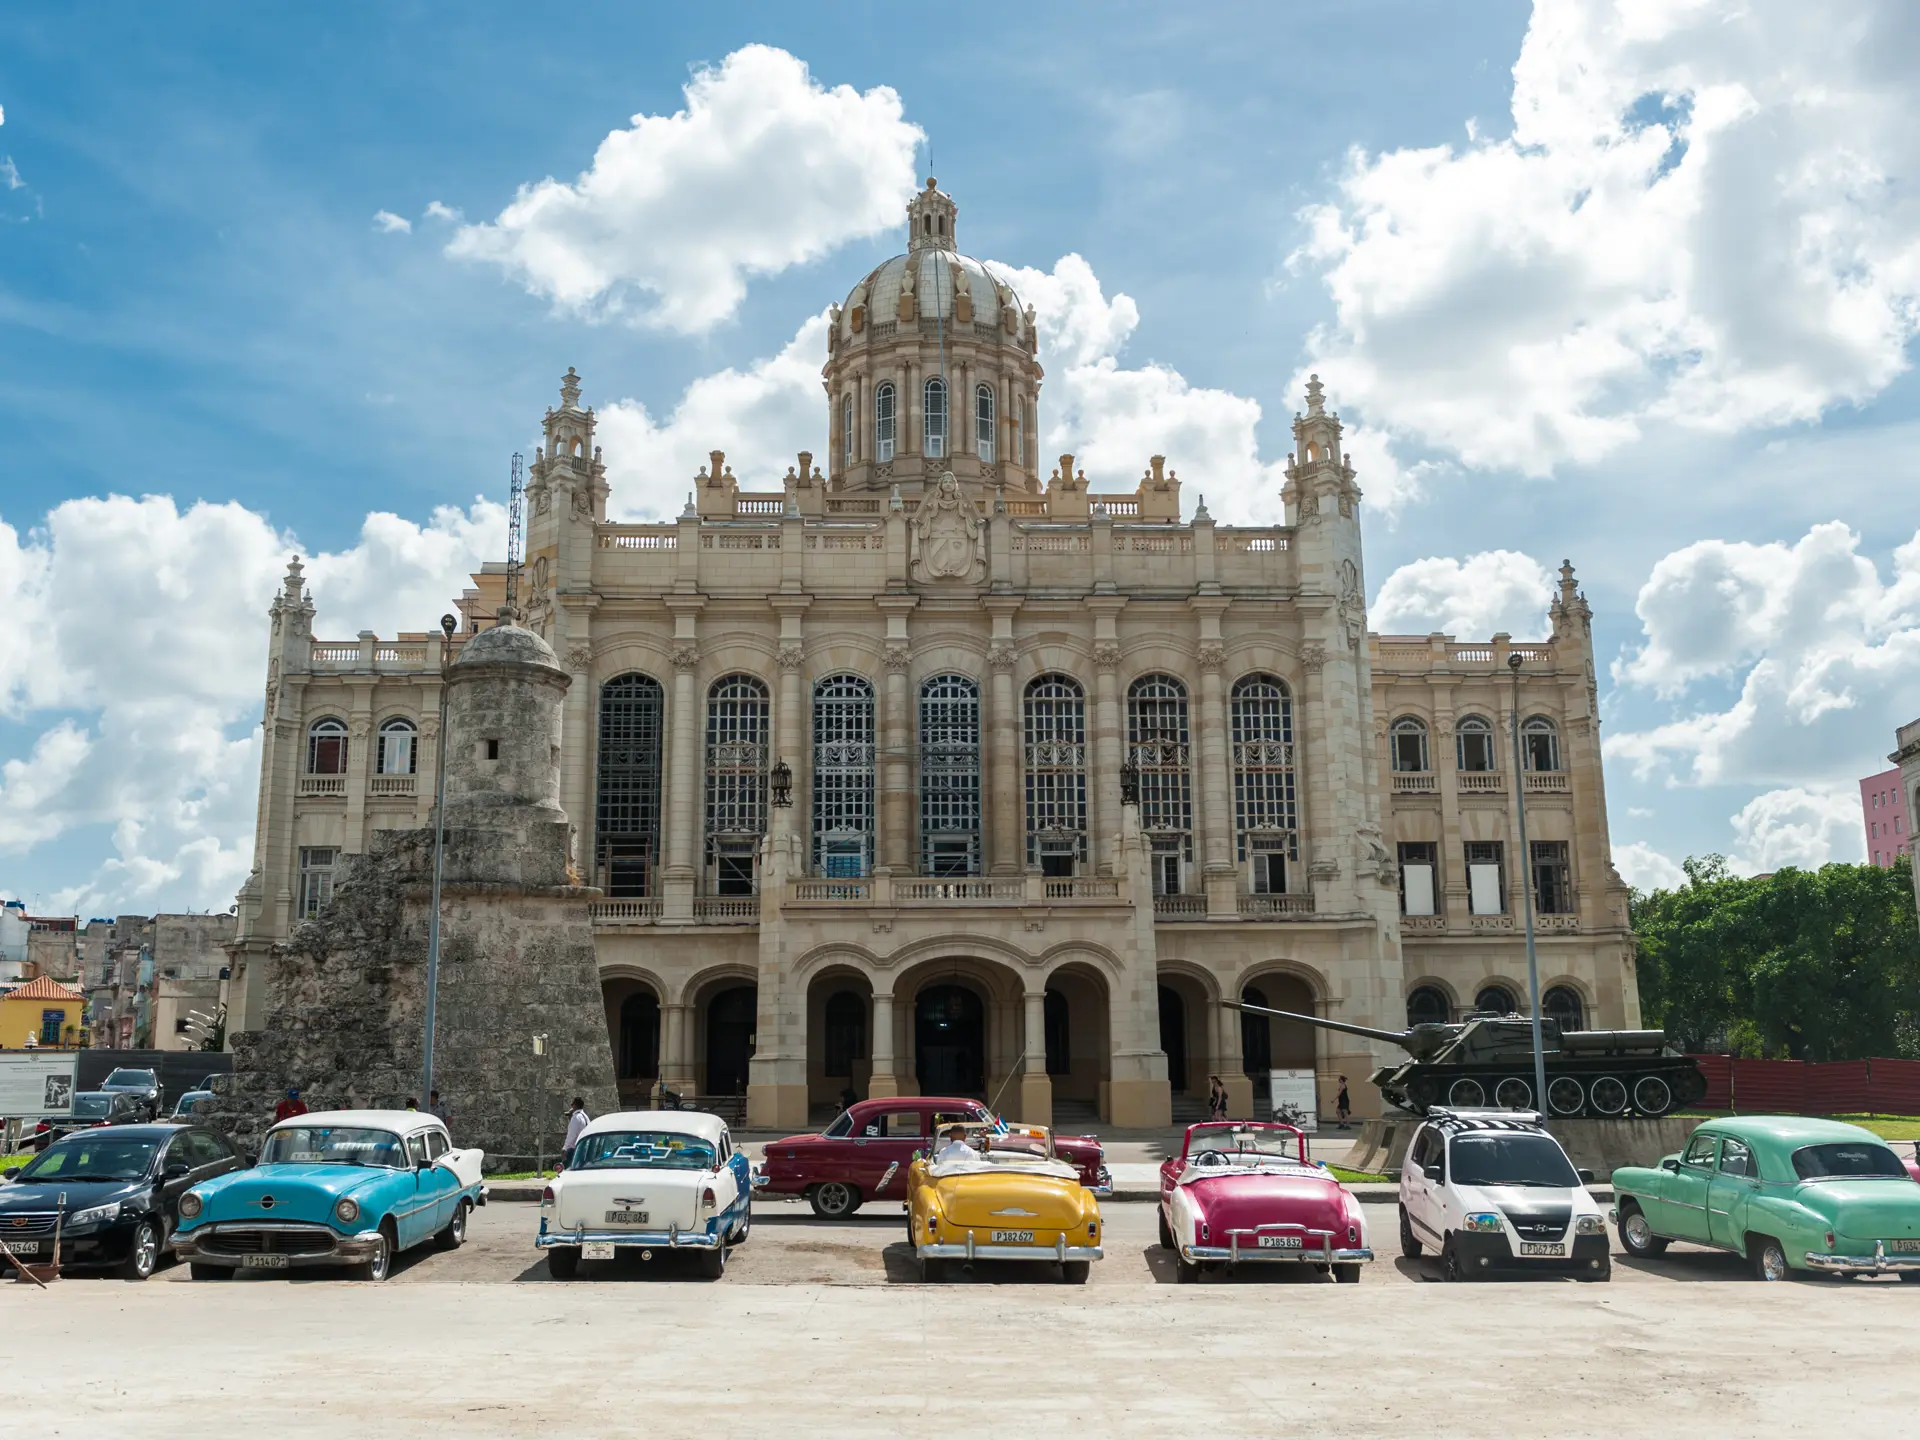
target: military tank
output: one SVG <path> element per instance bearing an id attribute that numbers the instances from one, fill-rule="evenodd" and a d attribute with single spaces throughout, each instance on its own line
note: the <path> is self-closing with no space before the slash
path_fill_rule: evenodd
<path id="1" fill-rule="evenodd" d="M 1370 1077 L 1389 1104 L 1423 1115 L 1432 1107 L 1540 1109 L 1555 1117 L 1657 1117 L 1699 1102 L 1708 1085 L 1695 1060 L 1670 1046 L 1661 1030 L 1562 1031 L 1554 1018 L 1540 1021 L 1546 1080 L 1546 1106 L 1540 1107 L 1534 1096 L 1532 1021 L 1526 1016 L 1477 1014 L 1457 1023 L 1421 1023 L 1402 1031 L 1386 1030 L 1226 1000 L 1226 1006 L 1395 1044 L 1412 1057 L 1401 1064 L 1378 1068 Z"/>

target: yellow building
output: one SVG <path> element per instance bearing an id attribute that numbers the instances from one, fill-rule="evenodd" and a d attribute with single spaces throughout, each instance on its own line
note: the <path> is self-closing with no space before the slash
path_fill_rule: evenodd
<path id="1" fill-rule="evenodd" d="M 47 976 L 41 976 L 0 996 L 0 1049 L 64 1047 L 78 1046 L 85 1019 L 85 996 Z"/>

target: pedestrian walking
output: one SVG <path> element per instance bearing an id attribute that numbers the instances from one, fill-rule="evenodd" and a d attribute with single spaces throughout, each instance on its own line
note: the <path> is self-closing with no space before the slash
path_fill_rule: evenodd
<path id="1" fill-rule="evenodd" d="M 1336 1102 L 1336 1108 L 1339 1128 L 1348 1129 L 1351 1110 L 1347 1078 L 1342 1074 L 1338 1079 L 1339 1087 Z"/>
<path id="2" fill-rule="evenodd" d="M 1228 1105 L 1228 1094 L 1220 1076 L 1211 1074 L 1208 1104 L 1210 1118 L 1219 1122 L 1227 1119 Z"/>
<path id="3" fill-rule="evenodd" d="M 572 1102 L 572 1107 L 568 1116 L 563 1147 L 562 1168 L 566 1168 L 570 1162 L 580 1135 L 590 1121 L 583 1097 L 575 1096 Z"/>
<path id="4" fill-rule="evenodd" d="M 287 1119 L 309 1113 L 309 1108 L 302 1098 L 298 1087 L 290 1087 L 286 1092 L 285 1097 L 275 1104 L 274 1121 L 278 1123 Z"/>
<path id="5" fill-rule="evenodd" d="M 429 1093 L 428 1111 L 443 1122 L 451 1130 L 450 1114 L 437 1089 L 431 1089 Z"/>

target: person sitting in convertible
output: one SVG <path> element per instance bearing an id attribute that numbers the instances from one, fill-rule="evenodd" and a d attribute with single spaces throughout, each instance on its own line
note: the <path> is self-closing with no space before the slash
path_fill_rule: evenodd
<path id="1" fill-rule="evenodd" d="M 968 1133 L 965 1125 L 955 1124 L 946 1132 L 947 1142 L 935 1156 L 935 1163 L 939 1164 L 958 1160 L 963 1161 L 974 1158 L 974 1152 L 968 1141 Z"/>

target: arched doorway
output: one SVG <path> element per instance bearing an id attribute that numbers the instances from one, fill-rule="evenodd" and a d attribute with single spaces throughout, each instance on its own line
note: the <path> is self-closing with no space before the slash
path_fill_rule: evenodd
<path id="1" fill-rule="evenodd" d="M 986 1030 L 984 1005 L 978 993 L 959 984 L 937 984 L 921 989 L 915 1002 L 916 1075 L 921 1093 L 931 1095 L 984 1095 L 985 1089 Z"/>
<path id="2" fill-rule="evenodd" d="M 1049 987 L 1045 993 L 1043 1005 L 1045 1060 L 1046 1072 L 1050 1077 L 1071 1073 L 1072 1048 L 1071 1043 L 1070 1006 L 1066 996 L 1058 989 Z"/>
<path id="3" fill-rule="evenodd" d="M 621 1003 L 618 1022 L 617 1079 L 622 1081 L 639 1080 L 651 1082 L 658 1076 L 659 1047 L 661 1014 L 657 998 L 652 991 L 642 989 L 628 995 Z"/>
<path id="4" fill-rule="evenodd" d="M 1242 1011 L 1242 1055 L 1246 1073 L 1255 1078 L 1257 1094 L 1272 1070 L 1315 1070 L 1317 1061 L 1316 1028 L 1300 1021 L 1288 1020 Z M 1268 974 L 1242 988 L 1243 1003 L 1305 1015 L 1315 1014 L 1314 994 L 1308 984 L 1297 976 Z"/>
<path id="5" fill-rule="evenodd" d="M 1158 988 L 1158 1007 L 1161 1049 L 1166 1053 L 1169 1088 L 1174 1093 L 1184 1093 L 1187 1087 L 1186 1005 L 1180 993 L 1163 983 Z"/>
<path id="6" fill-rule="evenodd" d="M 706 1082 L 703 1093 L 715 1096 L 730 1096 L 745 1094 L 749 1075 L 749 1062 L 754 1052 L 757 1009 L 757 986 L 738 985 L 717 991 L 708 1002 L 706 1032 Z"/>
<path id="7" fill-rule="evenodd" d="M 830 1080 L 851 1080 L 854 1074 L 854 1062 L 866 1055 L 865 1039 L 868 1003 L 867 997 L 849 990 L 841 990 L 830 996 L 826 1003 L 824 1017 L 823 1072 Z"/>

